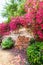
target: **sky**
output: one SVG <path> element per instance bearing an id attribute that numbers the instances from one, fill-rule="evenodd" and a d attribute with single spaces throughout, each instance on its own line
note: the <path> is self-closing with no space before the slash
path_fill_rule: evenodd
<path id="1" fill-rule="evenodd" d="M 4 22 L 6 19 L 1 16 L 2 11 L 3 13 L 3 9 L 4 7 L 6 2 L 9 2 L 9 0 L 0 0 L 0 23 Z M 14 0 L 16 1 L 18 0 Z"/>
<path id="2" fill-rule="evenodd" d="M 1 14 L 3 10 L 3 8 L 6 2 L 6 0 L 0 0 L 0 23 L 4 22 L 5 18 L 2 17 Z M 9 0 L 7 0 L 7 1 L 8 1 Z"/>

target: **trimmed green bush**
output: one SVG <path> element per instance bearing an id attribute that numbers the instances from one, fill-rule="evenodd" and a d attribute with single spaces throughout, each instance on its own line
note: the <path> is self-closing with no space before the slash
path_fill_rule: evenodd
<path id="1" fill-rule="evenodd" d="M 30 65 L 43 65 L 43 42 L 35 42 L 35 44 L 33 44 L 26 49 L 27 54 L 28 62 L 30 62 Z"/>
<path id="2" fill-rule="evenodd" d="M 10 38 L 12 37 L 7 37 L 9 38 L 4 39 L 1 44 L 1 45 L 3 49 L 8 49 L 12 47 L 14 43 L 12 39 Z"/>

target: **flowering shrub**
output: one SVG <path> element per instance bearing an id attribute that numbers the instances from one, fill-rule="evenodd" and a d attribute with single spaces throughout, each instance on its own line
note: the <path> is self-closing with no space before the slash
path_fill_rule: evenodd
<path id="1" fill-rule="evenodd" d="M 33 16 L 28 14 L 28 13 L 23 16 L 20 16 L 15 18 L 11 18 L 10 25 L 9 23 L 10 29 L 11 30 L 15 30 L 21 27 L 20 26 L 20 25 L 24 27 L 25 27 L 29 24 L 27 23 L 31 23 Z"/>
<path id="2" fill-rule="evenodd" d="M 38 9 L 36 13 L 35 21 L 34 32 L 35 35 L 38 39 L 43 40 L 43 2 L 40 2 L 39 5 Z"/>
<path id="3" fill-rule="evenodd" d="M 13 31 L 20 28 L 20 24 L 21 25 L 25 27 L 27 23 L 27 20 L 26 22 L 24 16 L 19 16 L 21 17 L 14 17 L 16 18 L 12 17 L 10 23 L 6 24 L 7 23 L 1 23 L 0 26 L 0 35 L 3 35 L 11 33 L 8 31 Z"/>
<path id="4" fill-rule="evenodd" d="M 29 24 L 33 26 L 35 36 L 36 36 L 41 39 L 43 40 L 43 1 L 40 2 L 40 0 L 39 1 L 35 0 L 37 1 L 32 0 L 34 1 L 31 0 L 30 3 L 31 4 L 33 5 L 30 5 L 30 11 L 25 14 L 24 16 L 20 16 L 13 18 L 15 17 L 12 17 L 10 22 L 9 25 L 4 23 L 0 24 L 0 35 L 3 34 L 4 34 L 4 32 L 7 32 L 8 35 L 9 26 L 11 31 L 12 31 L 20 28 L 21 24 L 24 28 L 25 27 Z M 28 1 L 29 1 L 30 0 L 28 0 Z M 36 5 L 36 3 L 37 3 L 37 4 Z M 33 8 L 33 6 L 34 6 L 34 7 Z M 36 6 L 36 7 L 35 8 L 35 6 Z M 6 34 L 7 33 L 5 33 L 5 34 Z"/>
<path id="5" fill-rule="evenodd" d="M 37 9 L 39 5 L 40 1 L 43 1 L 43 0 L 30 0 L 26 0 L 25 7 L 25 11 L 28 12 L 30 12 L 28 11 L 32 8 L 35 8 L 37 11 Z M 40 4 L 41 6 L 42 4 L 43 3 Z"/>
<path id="6" fill-rule="evenodd" d="M 14 19 L 12 20 L 11 21 L 9 25 L 10 27 L 10 30 L 15 30 L 17 26 L 16 27 L 15 19 Z"/>
<path id="7" fill-rule="evenodd" d="M 40 1 L 35 0 L 37 1 L 33 0 L 34 1 L 30 0 L 27 0 L 26 4 L 27 2 L 26 6 L 27 4 L 27 12 L 29 13 L 29 17 L 28 14 L 26 14 L 28 19 L 25 20 L 28 20 L 29 24 L 31 21 L 31 23 L 33 27 L 34 32 L 33 33 L 35 34 L 35 38 L 37 38 L 41 40 L 43 40 L 43 1 L 38 0 Z M 29 8 L 30 11 L 28 11 Z M 30 5 L 30 6 L 29 7 L 29 5 Z M 26 16 L 25 15 L 25 17 L 26 17 Z"/>
<path id="8" fill-rule="evenodd" d="M 9 32 L 9 25 L 6 23 L 1 23 L 0 26 L 0 35 L 4 35 L 8 30 Z"/>
<path id="9" fill-rule="evenodd" d="M 27 23 L 26 24 L 26 20 L 23 15 L 22 17 L 21 15 L 20 20 L 21 25 L 25 27 Z"/>

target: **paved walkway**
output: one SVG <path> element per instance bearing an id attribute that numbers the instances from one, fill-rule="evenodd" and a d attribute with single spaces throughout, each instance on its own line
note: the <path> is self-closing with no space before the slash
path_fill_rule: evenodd
<path id="1" fill-rule="evenodd" d="M 26 56 L 24 51 L 15 50 L 14 48 L 7 50 L 2 50 L 0 47 L 0 65 L 29 65 L 26 60 Z"/>

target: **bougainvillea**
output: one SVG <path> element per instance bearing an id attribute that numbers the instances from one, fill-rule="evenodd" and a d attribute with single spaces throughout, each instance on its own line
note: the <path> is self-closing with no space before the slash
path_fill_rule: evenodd
<path id="1" fill-rule="evenodd" d="M 0 35 L 4 35 L 5 33 L 9 31 L 9 24 L 5 23 L 1 23 L 0 26 Z"/>
<path id="2" fill-rule="evenodd" d="M 43 40 L 43 2 L 40 2 L 39 5 L 36 15 L 36 19 L 34 31 L 35 35 L 37 35 L 38 38 L 42 40 Z"/>
<path id="3" fill-rule="evenodd" d="M 25 16 L 20 16 L 22 17 L 19 17 L 21 25 L 25 27 L 26 25 L 26 21 L 24 17 Z"/>
<path id="4" fill-rule="evenodd" d="M 9 23 L 10 27 L 10 30 L 15 30 L 21 27 L 20 26 L 20 25 L 24 27 L 25 27 L 29 24 L 27 23 L 31 23 L 33 16 L 28 13 L 23 16 L 20 16 L 15 18 L 11 18 L 10 25 Z"/>
<path id="5" fill-rule="evenodd" d="M 25 11 L 28 12 L 30 12 L 28 11 L 32 8 L 35 8 L 37 11 L 37 9 L 39 5 L 40 1 L 43 1 L 43 0 L 30 0 L 26 0 L 25 7 Z M 40 4 L 41 6 L 42 4 L 43 3 Z"/>
<path id="6" fill-rule="evenodd" d="M 26 14 L 28 19 L 27 19 L 29 23 L 31 22 L 32 26 L 33 26 L 33 30 L 35 31 L 33 32 L 35 34 L 35 37 L 37 37 L 39 39 L 43 40 L 43 1 L 37 0 L 35 2 L 34 0 L 32 1 L 32 0 L 27 0 L 27 8 L 28 8 L 27 11 L 29 13 L 29 17 L 28 14 Z M 29 12 L 28 9 L 30 10 Z M 36 3 L 36 4 L 35 4 Z M 30 5 L 30 6 L 29 5 Z M 32 23 L 33 23 L 33 24 Z M 34 26 L 33 26 L 34 25 Z"/>
<path id="7" fill-rule="evenodd" d="M 16 27 L 15 19 L 14 19 L 12 20 L 11 21 L 9 25 L 10 27 L 10 30 L 14 30 L 18 27 Z"/>
<path id="8" fill-rule="evenodd" d="M 29 24 L 33 26 L 33 28 L 35 36 L 43 40 L 43 1 L 37 0 L 39 1 L 35 0 L 36 1 L 32 0 L 34 1 L 30 0 L 30 4 L 32 5 L 29 6 L 30 8 L 31 9 L 27 8 L 31 11 L 28 12 L 23 16 L 12 17 L 10 21 L 9 25 L 4 23 L 0 24 L 0 35 L 4 33 L 5 31 L 5 35 L 7 33 L 8 35 L 9 31 L 8 33 L 9 27 L 11 31 L 15 30 L 20 28 L 21 24 L 24 28 L 25 27 Z M 33 8 L 33 6 L 34 6 L 34 7 Z M 35 8 L 35 6 L 36 6 L 36 7 Z"/>

